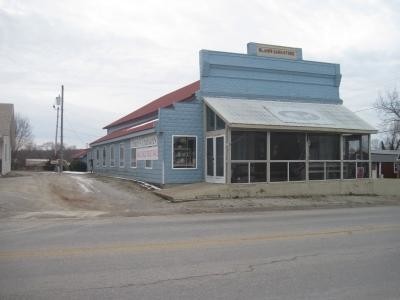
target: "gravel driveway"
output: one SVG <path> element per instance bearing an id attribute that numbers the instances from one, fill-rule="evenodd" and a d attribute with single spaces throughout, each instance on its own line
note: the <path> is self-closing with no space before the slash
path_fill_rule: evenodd
<path id="1" fill-rule="evenodd" d="M 50 172 L 18 172 L 9 177 L 0 178 L 0 217 L 17 217 L 21 218 L 38 216 L 43 217 L 48 216 L 71 217 L 109 215 L 147 215 L 179 212 L 175 206 L 157 196 L 150 191 L 131 181 L 100 177 L 89 174 L 64 174 L 60 175 Z"/>

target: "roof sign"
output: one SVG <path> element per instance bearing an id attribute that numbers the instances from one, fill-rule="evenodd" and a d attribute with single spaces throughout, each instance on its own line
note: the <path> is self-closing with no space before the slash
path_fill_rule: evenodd
<path id="1" fill-rule="evenodd" d="M 252 43 L 248 43 L 247 47 L 248 49 L 248 54 L 253 55 L 267 57 L 285 59 L 298 60 L 302 59 L 302 52 L 300 48 L 296 48 L 280 46 L 264 44 Z"/>

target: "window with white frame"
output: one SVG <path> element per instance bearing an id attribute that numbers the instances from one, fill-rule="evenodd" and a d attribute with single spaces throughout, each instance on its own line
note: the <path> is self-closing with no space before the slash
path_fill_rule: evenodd
<path id="1" fill-rule="evenodd" d="M 135 168 L 137 167 L 136 152 L 136 148 L 131 148 L 131 153 L 130 151 L 131 159 L 131 168 Z"/>
<path id="2" fill-rule="evenodd" d="M 4 142 L 5 161 L 7 162 L 8 161 L 9 153 L 9 148 L 7 142 Z"/>
<path id="3" fill-rule="evenodd" d="M 225 124 L 223 120 L 212 110 L 207 106 L 206 109 L 206 127 L 207 131 L 211 131 L 220 130 L 225 128 Z"/>
<path id="4" fill-rule="evenodd" d="M 125 161 L 124 154 L 124 144 L 121 143 L 119 149 L 119 167 L 124 167 L 124 159 Z"/>
<path id="5" fill-rule="evenodd" d="M 102 150 L 102 166 L 105 167 L 106 165 L 106 147 L 104 146 Z"/>
<path id="6" fill-rule="evenodd" d="M 110 145 L 110 167 L 114 167 L 115 165 L 115 156 L 114 149 L 114 145 Z"/>
<path id="7" fill-rule="evenodd" d="M 197 136 L 173 136 L 173 169 L 192 169 L 197 167 L 197 161 L 196 157 L 197 149 Z"/>
<path id="8" fill-rule="evenodd" d="M 96 148 L 96 166 L 99 166 L 100 164 L 100 152 L 99 148 Z"/>
<path id="9" fill-rule="evenodd" d="M 152 169 L 152 160 L 145 160 L 145 168 L 148 169 Z"/>

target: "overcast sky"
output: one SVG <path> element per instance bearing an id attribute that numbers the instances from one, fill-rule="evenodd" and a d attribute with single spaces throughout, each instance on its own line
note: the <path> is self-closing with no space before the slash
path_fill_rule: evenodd
<path id="1" fill-rule="evenodd" d="M 400 86 L 400 1 L 370 1 L 366 0 L 352 1 L 302 1 L 250 0 L 154 1 L 118 1 L 80 0 L 16 1 L 0 0 L 0 102 L 14 103 L 16 111 L 28 117 L 33 125 L 35 141 L 41 143 L 54 140 L 56 115 L 52 107 L 55 98 L 60 92 L 61 83 L 65 85 L 65 143 L 82 147 L 106 133 L 101 128 L 114 120 L 175 89 L 199 79 L 198 53 L 200 49 L 245 53 L 247 41 L 298 47 L 303 48 L 303 59 L 336 63 L 341 64 L 342 81 L 340 93 L 346 107 L 354 111 L 370 107 L 380 93 Z M 376 126 L 380 123 L 374 110 L 364 110 L 357 114 Z"/>

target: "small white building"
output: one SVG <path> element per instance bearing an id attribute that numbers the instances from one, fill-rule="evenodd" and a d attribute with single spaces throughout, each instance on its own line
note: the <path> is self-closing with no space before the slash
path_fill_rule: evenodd
<path id="1" fill-rule="evenodd" d="M 14 109 L 13 104 L 4 103 L 0 103 L 0 174 L 5 175 L 11 171 L 11 152 L 15 137 L 15 130 Z"/>

